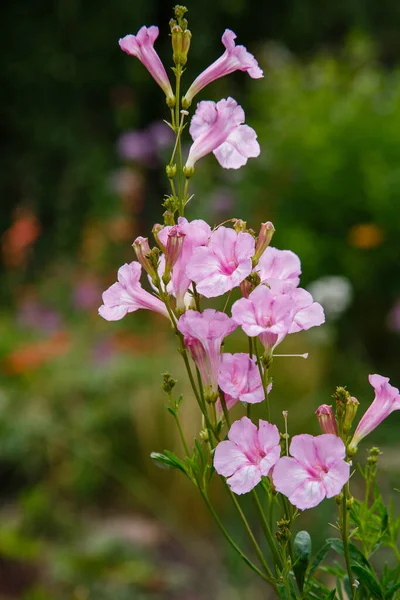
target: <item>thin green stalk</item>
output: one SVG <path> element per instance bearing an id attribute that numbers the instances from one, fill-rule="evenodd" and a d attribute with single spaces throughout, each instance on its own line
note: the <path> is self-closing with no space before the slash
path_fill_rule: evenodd
<path id="1" fill-rule="evenodd" d="M 211 503 L 208 498 L 207 494 L 199 487 L 201 495 L 207 506 L 217 525 L 228 542 L 237 553 L 252 570 L 271 585 L 277 593 L 276 585 L 272 578 L 272 575 L 264 574 L 243 552 L 232 538 L 220 520 Z"/>
<path id="2" fill-rule="evenodd" d="M 175 411 L 174 416 L 177 425 L 182 444 L 186 453 L 186 456 L 190 456 L 190 454 L 185 438 L 180 421 L 178 414 Z"/>
<path id="3" fill-rule="evenodd" d="M 220 389 L 220 400 L 224 415 L 226 423 L 229 429 L 230 429 L 231 425 L 230 421 L 229 414 L 226 404 L 224 394 Z"/>
<path id="4" fill-rule="evenodd" d="M 229 488 L 228 484 L 226 484 L 229 494 L 240 517 L 242 521 L 251 542 L 262 566 L 270 579 L 272 579 L 272 573 L 257 542 L 252 531 L 250 526 L 233 492 Z"/>
<path id="5" fill-rule="evenodd" d="M 259 516 L 264 533 L 272 554 L 277 567 L 282 571 L 283 565 L 282 558 L 277 548 L 275 539 L 272 533 L 269 525 L 267 521 L 263 510 L 257 493 L 255 489 L 253 489 L 252 493 Z"/>
<path id="6" fill-rule="evenodd" d="M 271 419 L 270 414 L 269 400 L 268 387 L 268 368 L 262 368 L 261 358 L 258 347 L 257 340 L 255 338 L 254 346 L 256 357 L 262 383 L 264 393 L 267 416 L 269 423 Z"/>
<path id="7" fill-rule="evenodd" d="M 343 545 L 345 562 L 348 575 L 350 588 L 352 591 L 353 599 L 355 599 L 357 591 L 354 583 L 354 579 L 351 567 L 349 548 L 349 510 L 347 507 L 347 502 L 349 491 L 349 484 L 347 483 L 343 489 L 342 514 L 342 526 L 341 528 Z"/>

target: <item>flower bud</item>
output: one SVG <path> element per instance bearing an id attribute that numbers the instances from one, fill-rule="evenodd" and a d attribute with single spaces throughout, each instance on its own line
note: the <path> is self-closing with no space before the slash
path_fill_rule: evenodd
<path id="1" fill-rule="evenodd" d="M 165 392 L 169 394 L 175 386 L 177 382 L 177 380 L 173 378 L 172 377 L 169 372 L 166 372 L 162 374 L 163 377 L 162 388 Z"/>
<path id="2" fill-rule="evenodd" d="M 333 413 L 332 406 L 324 404 L 323 403 L 315 412 L 318 419 L 322 432 L 331 434 L 338 435 L 337 426 L 334 414 Z"/>
<path id="3" fill-rule="evenodd" d="M 149 275 L 152 277 L 155 275 L 155 271 L 152 266 L 149 260 L 148 256 L 151 251 L 147 238 L 140 236 L 135 239 L 132 245 L 134 249 L 138 261 Z"/>
<path id="4" fill-rule="evenodd" d="M 161 230 L 163 229 L 163 225 L 159 224 L 155 224 L 152 229 L 152 231 L 153 237 L 154 237 L 157 244 L 163 253 L 165 253 L 166 249 L 164 245 L 161 242 L 158 235 Z"/>
<path id="5" fill-rule="evenodd" d="M 338 386 L 334 394 L 334 397 L 336 401 L 336 417 L 340 423 L 344 416 L 347 402 L 350 397 L 350 393 L 344 388 L 346 387 Z"/>
<path id="6" fill-rule="evenodd" d="M 257 238 L 255 253 L 252 260 L 253 264 L 253 267 L 257 265 L 260 258 L 266 249 L 270 244 L 272 238 L 275 231 L 275 229 L 272 222 L 266 222 L 261 224 L 260 232 Z"/>
<path id="7" fill-rule="evenodd" d="M 173 60 L 176 66 L 180 65 L 183 66 L 187 63 L 187 56 L 190 46 L 191 37 L 191 33 L 188 29 L 184 29 L 178 25 L 174 25 L 171 30 L 172 43 L 173 53 Z"/>
<path id="8" fill-rule="evenodd" d="M 247 223 L 241 219 L 233 219 L 234 223 L 233 227 L 236 232 L 237 233 L 246 231 Z"/>
<path id="9" fill-rule="evenodd" d="M 190 167 L 184 166 L 183 169 L 184 174 L 187 180 L 193 176 L 194 172 L 194 167 Z"/>
<path id="10" fill-rule="evenodd" d="M 248 298 L 251 292 L 253 291 L 254 287 L 251 282 L 247 279 L 244 279 L 240 284 L 240 288 L 242 295 L 244 298 Z"/>
<path id="11" fill-rule="evenodd" d="M 206 429 L 204 429 L 200 431 L 199 435 L 202 440 L 202 441 L 207 442 L 209 441 L 209 437 L 208 430 Z"/>
<path id="12" fill-rule="evenodd" d="M 166 173 L 168 178 L 171 179 L 174 177 L 175 177 L 177 169 L 176 164 L 171 164 L 173 165 L 167 165 L 166 168 Z"/>
<path id="13" fill-rule="evenodd" d="M 352 396 L 348 398 L 346 405 L 344 421 L 343 428 L 344 432 L 347 433 L 351 430 L 352 424 L 357 412 L 359 406 L 359 402 L 356 398 Z"/>
<path id="14" fill-rule="evenodd" d="M 171 279 L 171 273 L 172 269 L 179 257 L 182 250 L 183 243 L 186 236 L 181 230 L 179 226 L 173 226 L 169 232 L 167 242 L 165 256 L 165 270 L 162 278 L 165 285 L 167 285 Z"/>
<path id="15" fill-rule="evenodd" d="M 164 224 L 168 226 L 172 226 L 175 224 L 174 213 L 168 210 L 163 213 L 164 223 Z"/>

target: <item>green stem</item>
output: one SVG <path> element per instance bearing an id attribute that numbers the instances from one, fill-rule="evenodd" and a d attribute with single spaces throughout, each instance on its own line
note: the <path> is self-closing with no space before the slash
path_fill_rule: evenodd
<path id="1" fill-rule="evenodd" d="M 272 579 L 272 573 L 255 538 L 253 533 L 247 520 L 233 492 L 229 488 L 228 484 L 226 484 L 229 494 L 244 526 L 247 533 L 257 555 L 262 566 L 270 579 Z"/>
<path id="2" fill-rule="evenodd" d="M 266 409 L 267 413 L 267 418 L 269 422 L 271 421 L 270 412 L 269 402 L 268 385 L 268 375 L 269 371 L 268 368 L 262 368 L 261 358 L 258 347 L 257 340 L 255 338 L 254 346 L 256 357 L 262 383 L 264 393 Z"/>
<path id="3" fill-rule="evenodd" d="M 224 394 L 220 389 L 220 400 L 224 415 L 226 423 L 229 429 L 230 429 L 231 425 L 230 421 L 229 414 L 226 404 Z"/>
<path id="4" fill-rule="evenodd" d="M 174 415 L 175 419 L 178 429 L 183 446 L 186 453 L 186 457 L 190 455 L 189 451 L 184 435 L 180 421 L 178 414 L 175 411 Z"/>
<path id="5" fill-rule="evenodd" d="M 183 170 L 182 159 L 181 142 L 180 127 L 177 133 L 177 148 L 178 166 L 177 164 L 178 172 L 178 211 L 180 216 L 184 216 L 184 200 L 182 190 L 182 178 Z M 181 65 L 177 65 L 175 73 L 176 73 L 176 90 L 175 121 L 178 125 L 180 121 L 179 117 L 180 111 L 180 87 L 182 70 Z"/>
<path id="6" fill-rule="evenodd" d="M 268 582 L 272 586 L 275 591 L 277 591 L 276 585 L 272 579 L 272 575 L 264 574 L 243 552 L 229 534 L 219 518 L 212 505 L 208 498 L 207 494 L 199 487 L 200 492 L 207 506 L 217 525 L 221 531 L 225 538 L 231 546 L 250 568 L 258 575 L 264 580 Z"/>
<path id="7" fill-rule="evenodd" d="M 345 562 L 348 575 L 350 588 L 352 591 L 353 599 L 355 599 L 357 594 L 356 588 L 354 584 L 354 579 L 351 567 L 349 548 L 349 510 L 347 507 L 347 502 L 349 490 L 349 484 L 347 483 L 343 489 L 342 514 L 342 526 L 341 528 Z"/>
<path id="8" fill-rule="evenodd" d="M 272 533 L 269 525 L 267 521 L 263 510 L 257 493 L 255 489 L 253 489 L 252 493 L 259 516 L 264 533 L 272 554 L 275 562 L 278 569 L 282 571 L 283 565 L 281 556 L 276 545 L 275 539 Z"/>

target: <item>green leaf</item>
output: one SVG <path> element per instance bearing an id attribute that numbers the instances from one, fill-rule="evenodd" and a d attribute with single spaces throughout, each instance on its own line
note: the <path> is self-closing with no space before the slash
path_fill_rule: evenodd
<path id="1" fill-rule="evenodd" d="M 387 590 L 384 596 L 385 600 L 390 600 L 392 599 L 395 592 L 400 589 L 400 582 L 394 585 Z"/>
<path id="2" fill-rule="evenodd" d="M 331 547 L 330 543 L 327 541 L 318 552 L 315 556 L 312 562 L 309 570 L 307 579 L 309 580 L 317 569 L 328 553 L 330 551 Z"/>
<path id="3" fill-rule="evenodd" d="M 361 584 L 365 586 L 374 597 L 380 600 L 384 600 L 384 596 L 381 588 L 377 579 L 375 575 L 371 570 L 359 565 L 352 566 L 352 571 L 356 574 L 357 578 Z"/>
<path id="4" fill-rule="evenodd" d="M 337 588 L 333 589 L 331 593 L 330 592 L 328 596 L 327 596 L 326 600 L 335 600 L 336 596 L 336 589 Z"/>
<path id="5" fill-rule="evenodd" d="M 293 544 L 293 549 L 295 561 L 293 568 L 300 591 L 303 591 L 306 570 L 308 566 L 312 548 L 311 537 L 307 531 L 299 531 L 296 535 Z"/>
<path id="6" fill-rule="evenodd" d="M 309 559 L 311 555 L 312 545 L 311 538 L 308 532 L 303 530 L 298 532 L 295 537 L 293 544 L 293 549 L 295 558 L 308 563 Z"/>
<path id="7" fill-rule="evenodd" d="M 180 459 L 173 453 L 165 449 L 164 454 L 162 453 L 152 452 L 150 455 L 152 459 L 156 462 L 157 466 L 168 469 L 171 468 L 179 470 L 188 475 L 187 468 L 184 462 Z"/>

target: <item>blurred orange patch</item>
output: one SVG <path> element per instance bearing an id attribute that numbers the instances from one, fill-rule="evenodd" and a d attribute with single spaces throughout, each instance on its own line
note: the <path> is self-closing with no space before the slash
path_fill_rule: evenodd
<path id="1" fill-rule="evenodd" d="M 359 224 L 352 227 L 348 233 L 348 241 L 350 245 L 360 249 L 369 249 L 377 247 L 382 244 L 384 237 L 384 233 L 381 227 L 373 223 L 367 224 Z"/>
<path id="2" fill-rule="evenodd" d="M 32 245 L 40 235 L 40 224 L 36 216 L 30 209 L 24 208 L 19 208 L 15 211 L 13 222 L 9 229 L 5 231 L 2 237 L 2 252 L 4 264 L 8 267 L 15 268 L 22 266 L 26 263 L 28 252 Z"/>
<path id="3" fill-rule="evenodd" d="M 15 375 L 35 370 L 40 367 L 58 357 L 68 352 L 71 347 L 71 341 L 67 332 L 60 331 L 54 334 L 50 339 L 37 341 L 22 346 L 5 357 L 4 362 L 4 366 L 7 373 Z"/>

